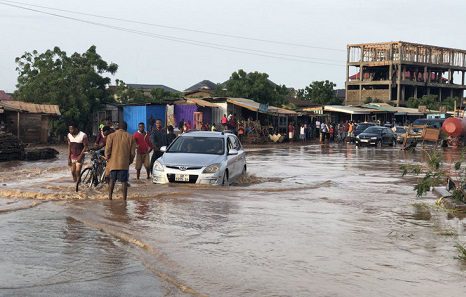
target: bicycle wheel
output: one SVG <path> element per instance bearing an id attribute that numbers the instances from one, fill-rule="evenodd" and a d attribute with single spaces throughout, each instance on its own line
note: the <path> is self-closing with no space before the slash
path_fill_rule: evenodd
<path id="1" fill-rule="evenodd" d="M 104 183 L 105 182 L 106 166 L 104 166 L 106 165 L 102 166 L 97 178 L 97 181 L 100 185 L 100 183 Z"/>
<path id="2" fill-rule="evenodd" d="M 81 185 L 82 185 L 89 188 L 94 186 L 95 182 L 94 172 L 93 172 L 92 168 L 87 168 L 82 171 L 79 179 L 76 185 L 76 192 L 78 192 L 80 184 Z"/>

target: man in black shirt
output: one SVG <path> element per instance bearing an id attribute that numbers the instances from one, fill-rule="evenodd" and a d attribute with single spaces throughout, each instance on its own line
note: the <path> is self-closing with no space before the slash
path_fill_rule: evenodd
<path id="1" fill-rule="evenodd" d="M 150 137 L 153 147 L 153 153 L 151 159 L 151 173 L 152 171 L 153 165 L 155 161 L 163 155 L 163 152 L 160 151 L 160 148 L 168 145 L 167 133 L 165 129 L 164 129 L 162 125 L 162 121 L 159 119 L 157 119 L 155 125 L 155 129 L 153 129 L 151 134 Z"/>

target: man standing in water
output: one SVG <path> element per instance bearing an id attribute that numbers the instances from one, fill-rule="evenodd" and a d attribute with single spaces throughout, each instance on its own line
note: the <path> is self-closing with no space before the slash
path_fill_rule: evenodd
<path id="1" fill-rule="evenodd" d="M 136 164 L 135 164 L 137 176 L 137 179 L 140 179 L 140 174 L 143 164 L 147 173 L 147 179 L 151 178 L 150 177 L 150 153 L 152 150 L 152 145 L 149 138 L 149 134 L 145 130 L 145 126 L 142 122 L 138 124 L 138 130 L 134 133 L 133 137 L 135 141 L 137 149 Z"/>
<path id="2" fill-rule="evenodd" d="M 136 144 L 132 136 L 127 131 L 127 122 L 120 122 L 118 130 L 107 137 L 107 141 L 105 149 L 105 155 L 108 161 L 107 165 L 110 171 L 109 200 L 112 200 L 113 191 L 116 181 L 122 182 L 123 200 L 127 200 L 127 193 L 129 173 L 129 165 L 134 161 Z"/>
<path id="3" fill-rule="evenodd" d="M 166 146 L 168 145 L 167 138 L 167 133 L 165 129 L 164 129 L 162 125 L 162 121 L 158 118 L 156 121 L 156 126 L 154 130 L 152 132 L 151 136 L 150 136 L 153 148 L 153 154 L 151 160 L 151 170 L 152 170 L 154 162 L 164 154 L 160 151 L 161 147 Z"/>
<path id="4" fill-rule="evenodd" d="M 69 124 L 69 133 L 67 137 L 68 141 L 68 165 L 70 166 L 73 179 L 76 183 L 80 176 L 83 163 L 84 159 L 84 154 L 88 149 L 88 139 L 87 135 L 83 132 L 79 130 L 75 124 Z"/>

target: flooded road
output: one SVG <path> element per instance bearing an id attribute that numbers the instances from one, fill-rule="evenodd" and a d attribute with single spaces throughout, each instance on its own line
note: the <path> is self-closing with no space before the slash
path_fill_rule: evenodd
<path id="1" fill-rule="evenodd" d="M 421 199 L 415 197 L 412 178 L 402 178 L 399 169 L 400 162 L 420 162 L 423 156 L 421 152 L 407 153 L 395 148 L 374 149 L 368 148 L 357 149 L 353 146 L 307 146 L 257 148 L 248 150 L 248 168 L 250 176 L 229 187 L 156 186 L 147 181 L 131 181 L 128 202 L 106 200 L 105 188 L 76 194 L 65 169 L 63 157 L 50 163 L 0 163 L 0 296 L 310 296 L 462 296 L 466 294 L 466 265 L 455 259 L 457 242 L 466 242 L 464 230 L 466 222 L 434 207 L 435 197 L 431 195 Z M 458 152 L 446 151 L 446 159 L 453 160 L 459 158 Z"/>

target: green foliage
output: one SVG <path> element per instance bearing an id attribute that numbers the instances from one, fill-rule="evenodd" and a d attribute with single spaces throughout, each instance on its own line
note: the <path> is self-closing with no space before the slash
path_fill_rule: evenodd
<path id="1" fill-rule="evenodd" d="M 131 88 L 126 85 L 124 81 L 116 79 L 116 86 L 114 89 L 114 96 L 118 103 L 124 104 L 133 103 L 145 104 L 146 103 L 161 103 L 166 100 L 173 100 L 181 97 L 181 94 L 177 93 L 168 92 L 161 88 L 156 88 L 151 90 L 149 94 L 140 89 Z"/>
<path id="2" fill-rule="evenodd" d="M 457 98 L 449 97 L 445 99 L 441 102 L 439 102 L 438 97 L 437 95 L 425 95 L 421 98 L 416 98 L 412 97 L 408 99 L 407 103 L 407 107 L 413 108 L 417 108 L 420 106 L 425 106 L 430 110 L 439 110 L 441 106 L 446 106 L 448 110 L 453 111 L 455 106 L 455 100 L 457 104 L 458 107 L 459 101 L 461 99 Z"/>
<path id="3" fill-rule="evenodd" d="M 286 97 L 288 96 L 289 92 L 285 85 L 276 85 L 268 79 L 268 73 L 252 72 L 248 73 L 241 69 L 236 72 L 232 73 L 229 80 L 226 82 L 224 86 L 219 86 L 215 92 L 215 96 L 232 97 L 241 97 L 251 99 L 261 103 L 267 103 L 271 105 L 280 105 L 286 102 Z"/>
<path id="4" fill-rule="evenodd" d="M 327 80 L 323 81 L 313 81 L 310 85 L 305 87 L 305 89 L 301 89 L 297 91 L 298 98 L 309 100 L 316 104 L 325 105 L 335 105 L 342 104 L 342 101 L 337 98 L 334 88 L 337 85 Z"/>
<path id="5" fill-rule="evenodd" d="M 462 165 L 465 159 L 464 152 L 462 152 L 460 159 L 455 162 L 444 165 L 442 162 L 443 157 L 441 151 L 438 149 L 434 149 L 430 151 L 424 151 L 426 159 L 424 164 L 404 164 L 399 167 L 402 172 L 402 176 L 411 175 L 420 176 L 414 188 L 418 197 L 425 195 L 432 187 L 444 185 L 448 179 L 455 185 L 451 191 L 451 197 L 455 200 L 466 203 L 466 195 L 465 191 L 466 183 L 466 170 Z"/>
<path id="6" fill-rule="evenodd" d="M 462 243 L 458 243 L 454 246 L 457 248 L 458 254 L 457 258 L 460 260 L 465 261 L 466 261 L 466 247 L 461 244 Z"/>
<path id="7" fill-rule="evenodd" d="M 36 51 L 24 53 L 21 57 L 16 58 L 18 77 L 17 90 L 14 97 L 24 101 L 42 104 L 58 104 L 63 117 L 62 122 L 56 122 L 52 124 L 55 133 L 60 134 L 66 131 L 66 122 L 76 122 L 84 131 L 90 131 L 92 122 L 92 112 L 98 109 L 100 105 L 113 101 L 107 89 L 111 78 L 104 76 L 108 73 L 113 75 L 119 67 L 113 63 L 107 63 L 96 51 L 96 47 L 92 46 L 82 54 L 76 53 L 69 55 L 58 47 L 40 54 Z"/>
<path id="8" fill-rule="evenodd" d="M 177 93 L 173 93 L 165 90 L 161 88 L 154 88 L 156 89 L 152 89 L 150 93 L 151 95 L 151 102 L 154 103 L 161 103 L 166 100 L 173 100 L 181 97 L 181 94 Z"/>

